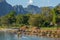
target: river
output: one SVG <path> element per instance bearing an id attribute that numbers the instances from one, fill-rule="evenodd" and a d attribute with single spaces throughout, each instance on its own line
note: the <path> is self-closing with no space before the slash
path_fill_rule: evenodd
<path id="1" fill-rule="evenodd" d="M 23 35 L 20 37 L 17 36 L 17 34 L 15 34 L 7 32 L 0 32 L 0 40 L 60 40 L 60 38 L 53 38 L 41 37 L 33 36 Z"/>

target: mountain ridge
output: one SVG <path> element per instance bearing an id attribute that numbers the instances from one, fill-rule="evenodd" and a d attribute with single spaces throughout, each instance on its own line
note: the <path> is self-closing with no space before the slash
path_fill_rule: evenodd
<path id="1" fill-rule="evenodd" d="M 22 14 L 31 13 L 36 14 L 37 13 L 41 13 L 41 9 L 43 8 L 33 5 L 28 5 L 28 6 L 24 8 L 22 5 L 18 5 L 12 6 L 5 1 L 7 0 L 4 0 L 0 1 L 0 16 L 6 15 L 7 14 L 12 11 L 14 11 L 18 14 Z M 53 8 L 51 5 L 49 8 Z"/>

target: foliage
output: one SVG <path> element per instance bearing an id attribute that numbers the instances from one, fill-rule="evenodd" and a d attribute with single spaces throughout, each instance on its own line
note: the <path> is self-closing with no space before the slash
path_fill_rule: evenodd
<path id="1" fill-rule="evenodd" d="M 8 26 L 13 27 L 19 27 L 23 25 L 35 26 L 40 27 L 51 27 L 58 26 L 56 27 L 60 26 L 60 6 L 56 6 L 56 7 L 52 9 L 48 7 L 42 7 L 42 9 L 41 13 L 36 14 L 30 13 L 24 14 L 20 14 L 16 15 L 16 12 L 12 11 L 6 15 L 5 16 L 1 16 L 0 19 L 0 26 L 4 26 L 2 25 L 6 26 L 10 27 Z"/>

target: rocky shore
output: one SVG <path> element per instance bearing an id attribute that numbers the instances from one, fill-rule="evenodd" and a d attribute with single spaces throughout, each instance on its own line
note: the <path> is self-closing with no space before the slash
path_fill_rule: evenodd
<path id="1" fill-rule="evenodd" d="M 18 33 L 18 36 L 23 34 L 27 35 L 31 35 L 32 37 L 32 35 L 42 37 L 40 36 L 44 37 L 48 37 L 55 38 L 60 38 L 60 30 L 43 30 L 39 28 L 35 27 L 30 28 L 25 26 L 24 26 L 20 28 L 17 33 Z"/>
<path id="2" fill-rule="evenodd" d="M 60 38 L 60 28 L 59 30 L 55 29 L 57 30 L 44 30 L 36 27 L 32 27 L 22 26 L 24 27 L 20 27 L 19 29 L 11 29 L 1 28 L 0 31 L 4 31 L 17 34 L 19 36 L 25 34 L 23 35 L 28 35 L 32 36 L 35 35 L 33 36 L 45 37 L 58 38 Z"/>

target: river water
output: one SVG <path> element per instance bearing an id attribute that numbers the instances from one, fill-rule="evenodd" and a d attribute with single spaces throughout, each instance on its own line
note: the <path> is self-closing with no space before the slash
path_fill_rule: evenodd
<path id="1" fill-rule="evenodd" d="M 20 37 L 17 36 L 17 34 L 10 33 L 6 32 L 0 32 L 0 40 L 60 40 L 59 38 L 53 38 L 41 37 L 33 36 L 23 35 Z"/>

